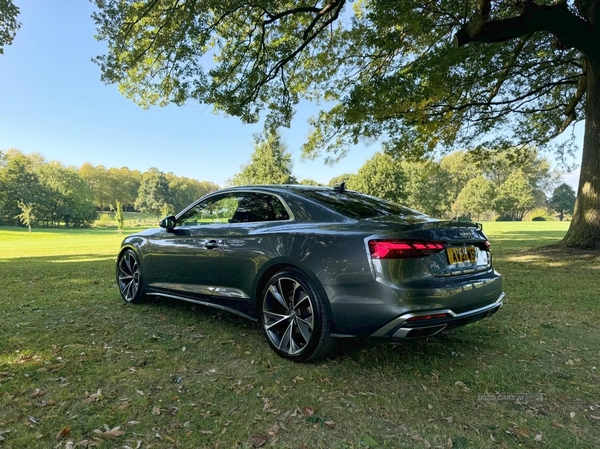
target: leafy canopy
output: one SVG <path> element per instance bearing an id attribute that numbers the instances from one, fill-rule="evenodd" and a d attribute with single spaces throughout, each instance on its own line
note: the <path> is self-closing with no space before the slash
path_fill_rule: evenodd
<path id="1" fill-rule="evenodd" d="M 20 10 L 11 0 L 0 0 L 0 54 L 4 54 L 4 46 L 11 45 L 17 31 L 21 27 L 21 23 L 17 20 Z"/>
<path id="2" fill-rule="evenodd" d="M 160 171 L 156 168 L 150 168 L 143 176 L 138 192 L 137 198 L 135 202 L 135 208 L 143 212 L 153 213 L 157 218 L 166 211 L 168 216 L 170 195 L 169 184 L 165 174 Z"/>
<path id="3" fill-rule="evenodd" d="M 289 126 L 296 105 L 303 99 L 324 100 L 325 108 L 312 121 L 314 130 L 303 150 L 312 156 L 325 149 L 339 155 L 362 138 L 382 138 L 388 151 L 419 157 L 456 147 L 481 149 L 524 145 L 534 141 L 542 145 L 583 117 L 582 105 L 584 64 L 578 42 L 564 34 L 525 32 L 495 36 L 503 44 L 461 46 L 470 41 L 490 42 L 478 36 L 484 22 L 522 15 L 523 4 L 511 0 L 466 2 L 445 0 L 438 2 L 379 0 L 282 1 L 262 0 L 198 0 L 190 3 L 176 0 L 94 0 L 99 9 L 94 15 L 99 39 L 108 42 L 108 54 L 96 58 L 105 82 L 118 84 L 122 93 L 144 107 L 196 100 L 253 123 L 265 116 L 267 126 Z M 565 29 L 576 15 L 575 6 L 541 0 L 542 7 L 528 1 L 530 16 L 563 13 Z"/>
<path id="4" fill-rule="evenodd" d="M 572 187 L 565 183 L 560 184 L 562 185 L 557 186 L 552 195 L 550 202 L 550 207 L 559 213 L 560 218 L 561 222 L 565 213 L 573 213 L 576 199 L 575 192 Z"/>
<path id="5" fill-rule="evenodd" d="M 234 176 L 230 183 L 237 186 L 248 185 L 289 184 L 294 184 L 297 182 L 292 173 L 292 168 L 291 155 L 287 153 L 285 147 L 277 133 L 271 133 L 264 139 L 256 138 L 255 150 L 251 157 L 251 163 L 243 167 L 242 171 Z"/>
<path id="6" fill-rule="evenodd" d="M 390 156 L 382 153 L 377 153 L 359 169 L 357 174 L 350 177 L 347 184 L 348 188 L 359 191 L 363 193 L 382 198 L 398 203 L 403 203 L 407 198 L 405 187 L 405 178 L 401 163 Z"/>

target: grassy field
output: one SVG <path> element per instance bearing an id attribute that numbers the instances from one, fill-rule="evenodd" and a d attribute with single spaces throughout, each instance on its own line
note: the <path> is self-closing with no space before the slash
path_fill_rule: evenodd
<path id="1" fill-rule="evenodd" d="M 132 212 L 123 212 L 124 223 L 126 227 L 152 227 L 157 226 L 159 219 L 154 215 L 150 213 Z M 115 216 L 115 212 L 103 212 L 98 214 L 97 220 L 93 223 L 93 227 L 117 227 L 117 221 Z"/>
<path id="2" fill-rule="evenodd" d="M 600 439 L 600 286 L 600 254 L 587 252 L 567 253 L 556 247 L 537 248 L 559 242 L 569 224 L 556 222 L 484 223 L 492 244 L 496 267 L 505 277 L 506 305 L 494 317 L 432 339 L 395 344 L 373 341 L 344 343 L 330 360 L 312 365 L 292 364 L 273 355 L 255 324 L 225 313 L 166 300 L 131 307 L 120 299 L 114 279 L 114 259 L 122 237 L 112 229 L 70 230 L 36 230 L 30 235 L 17 228 L 0 228 L 0 283 L 3 295 L 0 307 L 0 447 L 29 448 L 33 447 L 178 448 L 286 447 L 293 448 L 464 448 L 507 447 L 596 448 Z M 477 396 L 486 393 L 518 393 L 543 394 L 526 400 L 484 401 Z"/>

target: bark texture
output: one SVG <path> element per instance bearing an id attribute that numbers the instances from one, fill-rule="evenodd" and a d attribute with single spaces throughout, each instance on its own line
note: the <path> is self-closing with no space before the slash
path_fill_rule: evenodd
<path id="1" fill-rule="evenodd" d="M 600 57 L 588 58 L 586 66 L 587 89 L 585 110 L 586 114 L 585 129 L 581 170 L 577 194 L 577 198 L 572 222 L 564 239 L 566 245 L 572 247 L 600 249 Z"/>

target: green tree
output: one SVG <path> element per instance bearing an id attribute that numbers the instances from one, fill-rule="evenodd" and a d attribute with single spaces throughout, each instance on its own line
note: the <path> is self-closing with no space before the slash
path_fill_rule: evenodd
<path id="1" fill-rule="evenodd" d="M 0 54 L 4 54 L 4 47 L 12 44 L 12 42 L 17 32 L 21 26 L 21 24 L 17 19 L 20 11 L 18 7 L 14 5 L 13 1 L 9 0 L 0 0 Z"/>
<path id="2" fill-rule="evenodd" d="M 56 162 L 47 163 L 42 159 L 37 163 L 36 172 L 46 192 L 44 199 L 39 202 L 41 218 L 50 223 L 60 225 L 61 220 L 68 227 L 87 227 L 96 219 L 97 215 L 94 204 L 92 191 L 76 170 L 67 168 Z"/>
<path id="3" fill-rule="evenodd" d="M 300 185 L 315 186 L 321 186 L 321 184 L 311 179 L 304 179 L 300 181 L 299 182 Z"/>
<path id="4" fill-rule="evenodd" d="M 454 148 L 510 148 L 535 142 L 542 147 L 575 123 L 585 119 L 585 134 L 577 203 L 565 243 L 574 246 L 600 246 L 600 116 L 600 30 L 596 22 L 600 9 L 600 0 L 556 1 L 467 0 L 436 2 L 374 0 L 351 2 L 345 0 L 256 2 L 201 0 L 191 3 L 166 0 L 94 0 L 99 9 L 94 15 L 98 39 L 107 41 L 108 53 L 97 58 L 105 83 L 116 83 L 125 95 L 145 107 L 196 100 L 252 123 L 266 116 L 266 127 L 289 126 L 299 101 L 320 99 L 325 108 L 311 122 L 314 129 L 305 146 L 305 152 L 335 151 L 338 156 L 363 137 L 384 139 L 387 150 L 414 157 L 426 157 Z M 565 154 L 565 145 L 555 146 L 558 155 Z"/>
<path id="5" fill-rule="evenodd" d="M 35 216 L 33 212 L 34 205 L 31 203 L 24 203 L 19 200 L 18 205 L 22 212 L 15 217 L 22 221 L 24 225 L 28 227 L 28 232 L 31 233 L 32 231 L 32 225 L 35 219 Z"/>
<path id="6" fill-rule="evenodd" d="M 468 180 L 466 185 L 461 191 L 452 207 L 453 211 L 457 216 L 464 215 L 478 219 L 481 214 L 492 209 L 492 204 L 496 196 L 496 190 L 494 184 L 482 176 Z"/>
<path id="7" fill-rule="evenodd" d="M 574 189 L 566 183 L 563 183 L 554 190 L 552 197 L 550 201 L 550 207 L 554 210 L 559 213 L 560 221 L 563 221 L 564 215 L 566 213 L 573 213 L 576 199 Z"/>
<path id="8" fill-rule="evenodd" d="M 520 170 L 518 170 L 509 176 L 505 182 L 497 189 L 497 196 L 494 202 L 494 209 L 503 217 L 509 217 L 516 220 L 522 220 L 524 214 L 535 206 L 535 200 L 534 191 L 526 178 Z"/>
<path id="9" fill-rule="evenodd" d="M 88 163 L 84 163 L 79 170 L 79 174 L 86 182 L 92 191 L 95 205 L 102 211 L 109 209 L 113 198 L 111 191 L 111 184 L 108 170 L 103 166 L 94 166 Z"/>
<path id="10" fill-rule="evenodd" d="M 405 177 L 406 205 L 433 216 L 441 217 L 450 213 L 451 207 L 460 192 L 456 192 L 456 196 L 452 197 L 449 192 L 456 188 L 456 183 L 452 181 L 450 173 L 441 168 L 441 165 L 433 161 L 416 162 L 402 161 L 402 167 Z M 465 173 L 464 169 L 459 173 Z"/>
<path id="11" fill-rule="evenodd" d="M 169 184 L 170 202 L 174 211 L 180 211 L 196 200 L 219 188 L 219 186 L 213 183 L 204 181 L 202 182 L 197 180 L 184 177 L 179 177 L 169 172 L 166 176 Z"/>
<path id="12" fill-rule="evenodd" d="M 124 221 L 123 210 L 121 202 L 118 200 L 116 201 L 115 218 L 117 222 L 117 228 L 119 233 L 122 233 L 124 229 Z"/>
<path id="13" fill-rule="evenodd" d="M 264 140 L 256 138 L 255 150 L 251 157 L 251 163 L 242 168 L 241 172 L 235 175 L 230 182 L 234 185 L 257 185 L 280 184 L 293 184 L 298 183 L 292 174 L 292 168 L 291 155 L 287 153 L 279 135 L 276 133 L 270 133 Z"/>
<path id="14" fill-rule="evenodd" d="M 36 173 L 31 159 L 17 150 L 11 149 L 4 154 L 5 164 L 0 170 L 0 184 L 2 187 L 2 191 L 0 195 L 0 209 L 2 212 L 2 221 L 7 224 L 11 225 L 15 225 L 15 217 L 22 211 L 18 206 L 19 201 L 28 204 L 34 204 L 34 215 L 38 215 L 39 204 L 43 204 L 43 198 L 47 193 L 42 185 Z"/>
<path id="15" fill-rule="evenodd" d="M 348 182 L 353 175 L 349 174 L 343 174 L 338 176 L 334 177 L 329 181 L 327 185 L 330 187 L 333 187 L 339 185 L 343 182 Z"/>
<path id="16" fill-rule="evenodd" d="M 348 188 L 395 202 L 401 203 L 406 199 L 405 182 L 405 177 L 400 162 L 385 153 L 377 153 L 361 167 L 356 175 L 351 176 L 347 184 Z"/>
<path id="17" fill-rule="evenodd" d="M 135 208 L 143 212 L 148 212 L 153 214 L 158 218 L 164 209 L 165 205 L 169 206 L 169 185 L 166 176 L 156 168 L 151 168 L 143 175 L 137 198 L 135 202 Z"/>
<path id="18" fill-rule="evenodd" d="M 477 163 L 473 154 L 467 151 L 459 150 L 448 154 L 443 157 L 440 162 L 440 173 L 446 192 L 446 201 L 451 205 L 457 200 L 458 196 L 470 180 L 485 175 Z"/>

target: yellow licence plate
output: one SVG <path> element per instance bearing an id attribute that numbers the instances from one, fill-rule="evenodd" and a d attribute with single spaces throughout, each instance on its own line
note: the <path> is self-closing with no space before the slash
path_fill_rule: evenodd
<path id="1" fill-rule="evenodd" d="M 451 247 L 446 249 L 447 254 L 450 265 L 468 262 L 475 263 L 476 259 L 476 251 L 475 247 L 471 246 L 467 246 L 465 247 Z"/>

